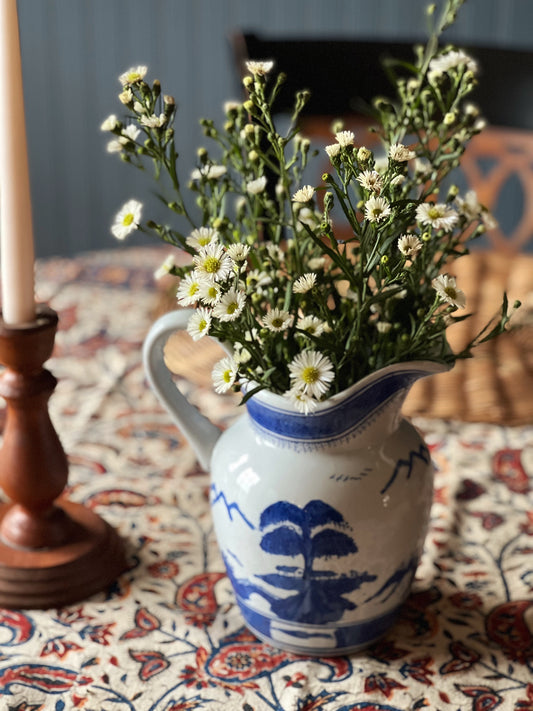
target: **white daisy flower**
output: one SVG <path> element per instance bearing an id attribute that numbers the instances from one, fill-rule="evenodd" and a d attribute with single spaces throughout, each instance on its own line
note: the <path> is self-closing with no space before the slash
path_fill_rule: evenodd
<path id="1" fill-rule="evenodd" d="M 413 259 L 416 257 L 422 248 L 422 242 L 416 235 L 412 234 L 406 234 L 401 236 L 398 240 L 398 247 L 401 253 L 406 257 Z"/>
<path id="2" fill-rule="evenodd" d="M 315 227 L 319 221 L 321 216 L 308 207 L 304 207 L 298 211 L 298 221 L 303 224 L 311 228 Z"/>
<path id="3" fill-rule="evenodd" d="M 258 61 L 250 60 L 245 63 L 246 68 L 252 75 L 257 76 L 263 76 L 267 74 L 273 69 L 274 63 L 272 60 L 266 60 Z"/>
<path id="4" fill-rule="evenodd" d="M 257 328 L 253 327 L 252 329 L 245 332 L 245 340 L 248 342 L 253 342 L 257 344 L 261 344 L 261 339 L 258 332 Z"/>
<path id="5" fill-rule="evenodd" d="M 165 276 L 168 275 L 170 271 L 175 264 L 175 258 L 174 254 L 169 254 L 165 259 L 158 269 L 154 273 L 154 277 L 157 281 L 161 279 Z"/>
<path id="6" fill-rule="evenodd" d="M 396 186 L 400 185 L 405 182 L 406 178 L 406 176 L 399 174 L 392 179 L 390 183 L 391 186 Z"/>
<path id="7" fill-rule="evenodd" d="M 246 297 L 245 293 L 232 287 L 229 291 L 222 295 L 218 303 L 214 306 L 212 314 L 221 321 L 227 322 L 236 320 L 243 310 L 246 302 Z"/>
<path id="8" fill-rule="evenodd" d="M 123 149 L 123 143 L 118 139 L 114 139 L 110 141 L 109 141 L 106 146 L 106 151 L 109 153 L 114 153 L 121 152 Z"/>
<path id="9" fill-rule="evenodd" d="M 143 115 L 148 113 L 148 110 L 145 105 L 144 105 L 138 101 L 135 101 L 133 107 L 134 112 L 137 114 Z"/>
<path id="10" fill-rule="evenodd" d="M 293 383 L 293 387 L 300 389 L 306 394 L 312 397 L 319 398 L 327 392 L 334 377 L 333 366 L 329 358 L 318 351 L 314 350 L 307 350 L 298 354 L 289 365 L 290 378 Z"/>
<path id="11" fill-rule="evenodd" d="M 386 334 L 387 333 L 391 330 L 392 326 L 391 322 L 378 321 L 375 323 L 377 331 L 382 334 Z"/>
<path id="12" fill-rule="evenodd" d="M 217 362 L 212 369 L 212 379 L 215 391 L 220 394 L 227 392 L 232 387 L 235 382 L 237 374 L 237 365 L 234 360 L 234 359 L 228 356 Z"/>
<path id="13" fill-rule="evenodd" d="M 204 282 L 195 272 L 191 272 L 181 279 L 176 295 L 178 302 L 183 306 L 189 306 L 194 304 L 199 300 L 201 284 Z"/>
<path id="14" fill-rule="evenodd" d="M 272 278 L 267 272 L 254 269 L 247 274 L 246 279 L 246 287 L 252 290 L 261 289 L 261 287 L 267 286 L 272 283 Z"/>
<path id="15" fill-rule="evenodd" d="M 454 228 L 458 220 L 458 215 L 451 207 L 444 203 L 430 204 L 432 203 L 421 203 L 416 210 L 416 218 L 422 225 L 431 225 L 435 230 L 443 229 L 448 231 Z"/>
<path id="16" fill-rule="evenodd" d="M 120 122 L 117 118 L 115 114 L 112 114 L 106 118 L 102 123 L 99 129 L 106 132 L 108 131 L 112 131 L 120 126 Z"/>
<path id="17" fill-rule="evenodd" d="M 430 175 L 432 168 L 431 164 L 428 159 L 424 158 L 416 158 L 414 162 L 414 168 L 415 174 L 422 178 L 426 178 Z"/>
<path id="18" fill-rule="evenodd" d="M 216 281 L 204 280 L 200 282 L 199 291 L 199 298 L 205 305 L 213 306 L 218 303 L 222 295 L 222 287 Z"/>
<path id="19" fill-rule="evenodd" d="M 313 412 L 316 408 L 318 404 L 317 400 L 310 396 L 300 388 L 293 388 L 283 394 L 297 410 L 299 412 L 306 415 Z"/>
<path id="20" fill-rule="evenodd" d="M 269 330 L 273 332 L 279 332 L 287 329 L 293 324 L 293 317 L 289 312 L 276 308 L 272 308 L 262 319 L 262 324 Z"/>
<path id="21" fill-rule="evenodd" d="M 130 104 L 133 100 L 133 93 L 131 89 L 132 88 L 127 87 L 124 91 L 119 94 L 119 99 L 122 104 L 126 105 Z"/>
<path id="22" fill-rule="evenodd" d="M 310 201 L 313 197 L 315 193 L 314 187 L 310 185 L 306 185 L 295 192 L 292 197 L 292 201 L 298 203 L 305 203 Z"/>
<path id="23" fill-rule="evenodd" d="M 125 203 L 116 216 L 111 229 L 112 234 L 119 240 L 123 240 L 130 234 L 139 228 L 142 211 L 142 203 L 134 199 L 132 199 Z"/>
<path id="24" fill-rule="evenodd" d="M 248 363 L 251 358 L 251 354 L 248 349 L 243 346 L 243 345 L 239 343 L 235 343 L 234 348 L 235 346 L 234 357 L 235 363 L 239 365 Z"/>
<path id="25" fill-rule="evenodd" d="M 283 250 L 276 244 L 270 241 L 270 242 L 265 243 L 266 249 L 269 256 L 272 260 L 281 262 L 283 260 L 284 256 Z"/>
<path id="26" fill-rule="evenodd" d="M 335 137 L 340 147 L 346 147 L 354 144 L 355 139 L 354 132 L 347 130 L 336 132 Z"/>
<path id="27" fill-rule="evenodd" d="M 464 198 L 457 196 L 455 200 L 460 214 L 465 217 L 468 221 L 481 220 L 487 229 L 492 229 L 497 226 L 497 222 L 488 210 L 478 202 L 476 191 L 471 190 L 466 193 Z"/>
<path id="28" fill-rule="evenodd" d="M 326 258 L 322 256 L 323 257 L 314 257 L 309 260 L 307 265 L 311 270 L 316 271 L 324 268 L 326 264 Z"/>
<path id="29" fill-rule="evenodd" d="M 198 254 L 193 257 L 193 262 L 200 275 L 215 281 L 223 281 L 231 274 L 233 267 L 233 262 L 226 253 L 222 245 L 216 242 L 212 242 L 199 250 Z"/>
<path id="30" fill-rule="evenodd" d="M 120 75 L 119 78 L 120 83 L 124 86 L 130 85 L 142 81 L 145 76 L 147 72 L 147 66 L 141 65 L 135 66 L 137 67 L 132 67 L 125 72 Z"/>
<path id="31" fill-rule="evenodd" d="M 357 177 L 357 182 L 359 182 L 362 187 L 379 195 L 383 186 L 383 180 L 381 175 L 377 171 L 373 170 L 366 170 Z"/>
<path id="32" fill-rule="evenodd" d="M 442 300 L 458 308 L 465 308 L 466 304 L 466 297 L 463 291 L 457 287 L 455 278 L 445 274 L 439 276 L 432 280 L 432 285 L 441 299 Z"/>
<path id="33" fill-rule="evenodd" d="M 140 129 L 133 124 L 131 124 L 124 128 L 121 135 L 118 140 L 121 144 L 125 145 L 130 142 L 135 142 L 137 138 L 140 133 Z"/>
<path id="34" fill-rule="evenodd" d="M 242 103 L 236 100 L 228 100 L 224 102 L 223 107 L 224 113 L 228 114 L 229 113 L 233 111 L 238 110 L 242 105 Z"/>
<path id="35" fill-rule="evenodd" d="M 227 168 L 223 165 L 210 164 L 198 169 L 193 170 L 191 174 L 191 179 L 194 180 L 217 180 L 223 176 L 227 172 Z"/>
<path id="36" fill-rule="evenodd" d="M 320 336 L 324 332 L 326 324 L 322 320 L 317 317 L 312 315 L 308 315 L 299 319 L 297 322 L 297 328 L 313 336 Z"/>
<path id="37" fill-rule="evenodd" d="M 246 191 L 250 194 L 257 195 L 263 192 L 266 188 L 267 180 L 265 176 L 262 176 L 246 183 Z"/>
<path id="38" fill-rule="evenodd" d="M 477 62 L 462 50 L 453 50 L 442 54 L 432 59 L 429 64 L 429 72 L 435 76 L 438 76 L 449 71 L 450 69 L 463 66 L 475 74 L 477 72 L 478 68 Z"/>
<path id="39" fill-rule="evenodd" d="M 387 218 L 391 213 L 391 209 L 389 203 L 384 198 L 377 196 L 371 196 L 365 205 L 365 218 L 371 222 L 379 222 Z"/>
<path id="40" fill-rule="evenodd" d="M 213 243 L 218 242 L 219 233 L 213 228 L 202 226 L 192 231 L 186 239 L 186 244 L 188 245 L 197 251 Z"/>
<path id="41" fill-rule="evenodd" d="M 140 119 L 140 124 L 146 127 L 153 128 L 160 128 L 165 126 L 168 120 L 166 114 L 162 113 L 158 116 L 154 114 L 146 116 L 142 116 Z"/>
<path id="42" fill-rule="evenodd" d="M 236 244 L 232 244 L 227 247 L 227 253 L 233 261 L 237 263 L 244 262 L 247 258 L 250 251 L 250 246 L 248 245 L 238 243 Z"/>
<path id="43" fill-rule="evenodd" d="M 334 143 L 336 144 L 332 144 L 325 147 L 325 150 L 330 159 L 330 160 L 338 156 L 340 152 L 342 146 L 338 143 Z"/>
<path id="44" fill-rule="evenodd" d="M 203 307 L 199 307 L 192 315 L 189 319 L 187 325 L 187 330 L 194 341 L 196 341 L 208 334 L 211 323 L 211 312 L 207 309 Z"/>
<path id="45" fill-rule="evenodd" d="M 400 143 L 394 144 L 389 147 L 389 158 L 394 161 L 399 162 L 404 162 L 412 159 L 416 157 L 416 153 L 404 145 Z"/>
<path id="46" fill-rule="evenodd" d="M 312 273 L 307 273 L 298 278 L 293 284 L 293 293 L 297 293 L 302 294 L 306 293 L 312 289 L 316 284 L 316 274 L 311 272 Z"/>

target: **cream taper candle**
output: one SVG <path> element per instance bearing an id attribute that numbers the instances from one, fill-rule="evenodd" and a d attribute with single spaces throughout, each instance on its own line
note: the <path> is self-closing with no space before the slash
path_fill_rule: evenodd
<path id="1" fill-rule="evenodd" d="M 1 220 L 0 224 L 1 246 L 0 250 L 2 289 L 2 313 L 5 324 L 18 325 L 35 319 L 34 274 L 34 246 L 26 136 L 18 21 L 16 0 L 0 0 L 0 206 Z"/>

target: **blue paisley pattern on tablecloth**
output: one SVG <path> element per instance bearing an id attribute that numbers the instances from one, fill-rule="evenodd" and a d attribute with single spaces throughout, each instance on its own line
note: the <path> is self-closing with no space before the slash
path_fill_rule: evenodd
<path id="1" fill-rule="evenodd" d="M 110 590 L 68 607 L 48 611 L 0 610 L 0 708 L 12 711 L 183 711 L 187 709 L 334 711 L 397 711 L 401 709 L 533 711 L 533 426 L 517 428 L 418 420 L 437 468 L 430 532 L 412 592 L 392 630 L 370 649 L 344 658 L 307 658 L 281 652 L 259 641 L 244 627 L 213 534 L 209 506 L 210 480 L 147 386 L 141 364 L 141 348 L 158 300 L 152 274 L 166 254 L 159 249 L 137 249 L 38 264 L 38 295 L 59 313 L 60 327 L 50 368 L 60 381 L 50 403 L 51 414 L 71 463 L 68 496 L 94 509 L 120 531 L 126 541 L 129 569 Z M 237 414 L 233 399 L 219 397 L 206 388 L 194 391 L 197 403 L 223 426 Z"/>

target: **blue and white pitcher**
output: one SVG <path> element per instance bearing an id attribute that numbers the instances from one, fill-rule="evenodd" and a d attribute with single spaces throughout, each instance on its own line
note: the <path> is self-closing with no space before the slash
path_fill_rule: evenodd
<path id="1" fill-rule="evenodd" d="M 284 397 L 263 390 L 247 401 L 244 414 L 223 433 L 181 395 L 164 364 L 163 347 L 174 331 L 185 328 L 191 311 L 180 310 L 162 316 L 149 331 L 144 348 L 144 362 L 150 384 L 196 452 L 201 465 L 211 472 L 211 505 L 217 539 L 246 625 L 260 638 L 280 648 L 303 654 L 329 655 L 353 652 L 372 643 L 387 631 L 410 590 L 425 539 L 433 493 L 433 469 L 427 447 L 415 428 L 401 416 L 400 408 L 412 383 L 421 377 L 444 371 L 447 366 L 427 361 L 408 362 L 384 368 L 324 402 L 310 415 L 299 414 Z"/>

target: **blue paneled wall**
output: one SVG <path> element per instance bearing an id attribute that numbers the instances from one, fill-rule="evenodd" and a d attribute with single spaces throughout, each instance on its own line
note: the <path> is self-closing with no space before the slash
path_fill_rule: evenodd
<path id="1" fill-rule="evenodd" d="M 194 164 L 195 148 L 203 141 L 197 120 L 203 116 L 221 118 L 221 106 L 226 99 L 238 96 L 239 90 L 228 39 L 236 29 L 281 36 L 408 39 L 424 36 L 426 0 L 245 0 L 47 0 L 18 0 L 21 36 L 36 245 L 38 256 L 67 255 L 82 251 L 117 246 L 108 229 L 116 210 L 129 196 L 144 198 L 153 185 L 141 175 L 104 151 L 106 138 L 98 128 L 109 113 L 120 113 L 118 75 L 133 64 L 148 64 L 151 78 L 161 79 L 165 92 L 175 95 L 179 105 L 177 128 L 185 177 Z M 462 43 L 533 49 L 533 3 L 529 0 L 468 0 L 449 39 Z"/>

